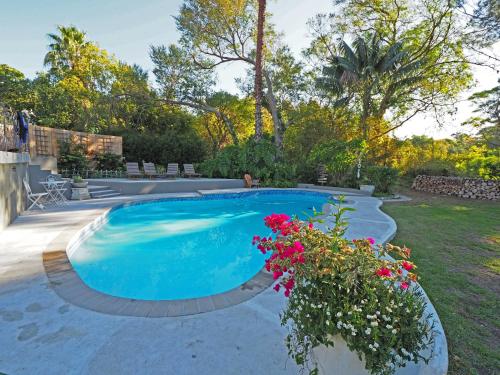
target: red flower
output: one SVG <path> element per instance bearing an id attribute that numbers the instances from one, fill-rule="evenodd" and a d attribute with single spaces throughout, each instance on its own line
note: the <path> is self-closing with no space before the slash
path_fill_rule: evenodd
<path id="1" fill-rule="evenodd" d="M 289 297 L 290 295 L 290 290 L 286 289 L 284 293 L 285 297 Z"/>
<path id="2" fill-rule="evenodd" d="M 274 281 L 275 280 L 282 276 L 283 274 L 283 272 L 279 271 L 274 271 L 273 274 Z"/>
<path id="3" fill-rule="evenodd" d="M 309 223 L 308 225 L 309 229 L 313 229 L 314 228 L 313 223 Z"/>
<path id="4" fill-rule="evenodd" d="M 384 267 L 381 268 L 376 271 L 376 273 L 377 275 L 383 277 L 391 277 L 392 273 L 391 272 L 388 268 Z"/>
<path id="5" fill-rule="evenodd" d="M 403 282 L 400 284 L 400 288 L 404 290 L 408 289 L 409 285 L 409 283 L 407 282 Z"/>
<path id="6" fill-rule="evenodd" d="M 280 284 L 276 284 L 273 288 L 276 292 L 279 292 L 280 288 Z"/>
<path id="7" fill-rule="evenodd" d="M 371 237 L 368 237 L 367 239 L 368 241 L 371 245 L 375 244 L 375 240 Z"/>
<path id="8" fill-rule="evenodd" d="M 412 263 L 405 261 L 402 262 L 402 267 L 407 271 L 411 271 L 414 267 L 414 265 Z"/>

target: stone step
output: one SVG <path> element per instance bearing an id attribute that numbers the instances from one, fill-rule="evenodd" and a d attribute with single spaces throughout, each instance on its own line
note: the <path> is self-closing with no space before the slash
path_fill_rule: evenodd
<path id="1" fill-rule="evenodd" d="M 90 185 L 88 185 L 88 186 L 88 190 L 91 191 L 98 191 L 109 190 L 109 187 L 107 186 Z"/>
<path id="2" fill-rule="evenodd" d="M 121 195 L 120 193 L 106 186 L 88 186 L 89 193 L 92 198 L 101 198 L 115 196 Z"/>
<path id="3" fill-rule="evenodd" d="M 116 192 L 111 193 L 101 194 L 96 195 L 91 193 L 91 195 L 90 193 L 92 199 L 108 198 L 111 197 L 120 196 L 121 194 L 115 191 Z"/>

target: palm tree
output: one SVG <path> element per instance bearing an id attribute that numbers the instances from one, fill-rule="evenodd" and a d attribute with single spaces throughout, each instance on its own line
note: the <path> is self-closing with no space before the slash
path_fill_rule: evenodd
<path id="1" fill-rule="evenodd" d="M 64 26 L 58 26 L 59 35 L 55 34 L 48 34 L 50 42 L 48 46 L 49 50 L 45 56 L 44 61 L 44 66 L 49 66 L 52 72 L 58 74 L 69 71 L 73 72 L 77 70 L 78 64 L 81 60 L 84 51 L 91 43 L 85 40 L 86 34 L 73 26 L 66 27 Z"/>
<path id="2" fill-rule="evenodd" d="M 260 140 L 263 135 L 262 108 L 262 61 L 264 38 L 264 30 L 265 16 L 266 0 L 258 0 L 258 9 L 257 32 L 256 52 L 255 69 L 255 83 L 254 87 L 255 107 L 255 139 Z"/>
<path id="3" fill-rule="evenodd" d="M 325 90 L 337 97 L 336 104 L 344 105 L 354 100 L 361 106 L 360 125 L 364 139 L 368 141 L 368 129 L 367 120 L 371 115 L 381 119 L 389 107 L 396 92 L 422 78 L 417 74 L 422 62 L 421 60 L 405 63 L 407 56 L 401 41 L 390 46 L 383 46 L 379 38 L 375 34 L 368 41 L 360 37 L 355 40 L 352 48 L 343 40 L 338 47 L 341 54 L 333 57 L 330 65 L 323 68 L 323 76 L 318 79 L 317 83 L 320 88 Z"/>

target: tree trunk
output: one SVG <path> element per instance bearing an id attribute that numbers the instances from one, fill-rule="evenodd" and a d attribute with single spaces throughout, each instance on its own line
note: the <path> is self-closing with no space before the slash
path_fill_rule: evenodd
<path id="1" fill-rule="evenodd" d="M 257 33 L 256 51 L 255 72 L 255 85 L 254 89 L 255 91 L 254 95 L 255 99 L 255 139 L 258 140 L 262 139 L 263 133 L 262 110 L 262 64 L 264 37 L 264 28 L 265 16 L 266 0 L 258 0 L 258 10 Z"/>
<path id="2" fill-rule="evenodd" d="M 268 73 L 264 70 L 263 72 L 266 82 L 267 89 L 266 94 L 266 99 L 272 116 L 274 128 L 275 144 L 277 149 L 281 151 L 282 147 L 282 140 L 283 128 L 281 119 L 279 115 L 271 79 Z"/>

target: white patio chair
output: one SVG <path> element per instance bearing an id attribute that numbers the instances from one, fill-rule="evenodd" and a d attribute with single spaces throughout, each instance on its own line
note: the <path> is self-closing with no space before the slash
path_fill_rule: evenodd
<path id="1" fill-rule="evenodd" d="M 29 184 L 27 181 L 23 179 L 23 183 L 26 190 L 28 199 L 31 204 L 28 208 L 28 212 L 30 210 L 35 206 L 42 210 L 45 208 L 43 204 L 40 201 L 47 196 L 48 196 L 48 193 L 33 193 Z"/>
<path id="2" fill-rule="evenodd" d="M 64 194 L 67 190 L 68 189 L 64 187 L 65 182 L 61 183 L 63 181 L 56 179 L 55 175 L 49 175 L 46 177 L 46 181 L 48 184 L 49 190 L 49 194 L 52 197 L 55 204 L 66 204 L 67 200 Z"/>

